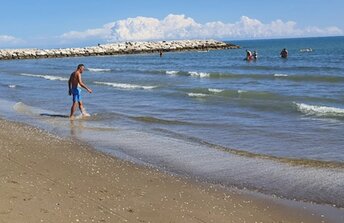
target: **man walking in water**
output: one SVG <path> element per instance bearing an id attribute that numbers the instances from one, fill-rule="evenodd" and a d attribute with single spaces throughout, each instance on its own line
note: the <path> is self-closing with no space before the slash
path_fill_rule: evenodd
<path id="1" fill-rule="evenodd" d="M 73 95 L 73 103 L 71 108 L 70 117 L 72 119 L 73 119 L 73 115 L 77 107 L 79 104 L 79 108 L 83 116 L 89 116 L 89 114 L 87 114 L 82 102 L 81 93 L 81 87 L 85 89 L 90 93 L 92 93 L 92 90 L 85 85 L 82 80 L 81 76 L 85 68 L 84 64 L 79 64 L 76 69 L 70 76 L 68 83 L 69 91 L 69 95 Z"/>

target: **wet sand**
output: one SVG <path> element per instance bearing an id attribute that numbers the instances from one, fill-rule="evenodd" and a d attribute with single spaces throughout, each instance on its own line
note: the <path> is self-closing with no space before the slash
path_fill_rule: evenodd
<path id="1" fill-rule="evenodd" d="M 0 223 L 17 222 L 129 222 L 216 222 L 332 222 L 319 213 L 314 213 L 299 206 L 288 205 L 278 199 L 256 196 L 235 190 L 225 190 L 215 185 L 194 182 L 190 180 L 158 171 L 153 168 L 139 166 L 98 152 L 83 143 L 68 139 L 63 139 L 33 127 L 0 119 Z"/>

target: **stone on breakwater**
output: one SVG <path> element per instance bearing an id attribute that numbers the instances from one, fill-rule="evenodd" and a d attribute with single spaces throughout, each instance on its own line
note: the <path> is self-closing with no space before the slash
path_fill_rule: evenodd
<path id="1" fill-rule="evenodd" d="M 48 58 L 65 57 L 87 56 L 110 55 L 126 54 L 143 53 L 154 53 L 158 52 L 162 50 L 166 52 L 180 51 L 197 50 L 206 50 L 229 49 L 235 49 L 240 47 L 235 45 L 213 40 L 181 40 L 179 41 L 168 41 L 146 42 L 129 42 L 121 43 L 99 44 L 95 46 L 80 48 L 51 49 L 6 49 L 0 50 L 0 60 L 23 59 Z"/>

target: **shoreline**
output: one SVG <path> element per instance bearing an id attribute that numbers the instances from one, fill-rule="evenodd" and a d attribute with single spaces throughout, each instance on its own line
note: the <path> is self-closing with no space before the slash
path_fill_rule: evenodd
<path id="1" fill-rule="evenodd" d="M 78 48 L 52 49 L 0 49 L 0 60 L 32 59 L 49 58 L 77 57 L 96 56 L 113 55 L 134 54 L 151 53 L 168 52 L 191 51 L 195 51 L 199 50 L 204 51 L 226 49 L 236 49 L 241 48 L 236 45 L 213 40 L 180 40 L 176 41 L 167 41 L 145 42 L 126 42 L 122 43 L 100 44 L 97 46 Z"/>
<path id="2" fill-rule="evenodd" d="M 300 201 L 300 207 L 294 207 L 277 198 L 264 198 L 233 190 L 225 190 L 216 185 L 201 182 L 197 182 L 177 176 L 168 174 L 149 167 L 140 166 L 111 156 L 100 152 L 85 144 L 68 139 L 63 139 L 31 126 L 23 124 L 0 119 L 0 146 L 1 154 L 0 161 L 1 173 L 0 182 L 3 188 L 0 192 L 1 197 L 6 199 L 0 200 L 0 216 L 6 222 L 110 222 L 246 222 L 335 222 L 318 212 L 307 210 Z"/>

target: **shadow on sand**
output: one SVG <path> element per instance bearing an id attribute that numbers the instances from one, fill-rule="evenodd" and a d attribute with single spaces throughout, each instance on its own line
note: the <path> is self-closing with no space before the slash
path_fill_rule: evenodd
<path id="1" fill-rule="evenodd" d="M 67 115 L 55 114 L 41 113 L 40 116 L 52 117 L 57 118 L 69 118 L 69 116 Z"/>

